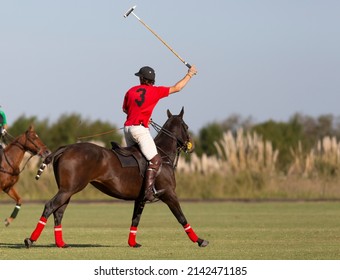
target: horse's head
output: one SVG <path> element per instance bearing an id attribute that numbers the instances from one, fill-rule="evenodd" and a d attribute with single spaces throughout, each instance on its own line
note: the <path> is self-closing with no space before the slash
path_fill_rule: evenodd
<path id="1" fill-rule="evenodd" d="M 173 115 L 168 109 L 167 111 L 168 119 L 164 126 L 162 127 L 170 131 L 176 139 L 177 141 L 177 147 L 187 153 L 189 152 L 190 153 L 194 151 L 194 145 L 190 136 L 189 131 L 188 125 L 184 122 L 183 118 L 184 112 L 184 108 L 182 108 L 181 112 L 177 115 Z"/>
<path id="2" fill-rule="evenodd" d="M 33 155 L 37 155 L 43 158 L 44 158 L 51 153 L 51 152 L 38 136 L 34 129 L 32 125 L 30 125 L 28 129 L 24 134 L 17 138 L 17 142 L 22 146 L 24 150 L 29 152 L 33 154 Z"/>

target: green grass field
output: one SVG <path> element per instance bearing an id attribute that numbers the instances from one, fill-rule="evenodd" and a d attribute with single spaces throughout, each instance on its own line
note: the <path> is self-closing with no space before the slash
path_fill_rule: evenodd
<path id="1" fill-rule="evenodd" d="M 209 240 L 210 245 L 203 249 L 191 242 L 166 205 L 160 202 L 147 205 L 138 229 L 137 242 L 143 244 L 141 248 L 129 248 L 127 243 L 133 203 L 102 203 L 80 204 L 71 202 L 65 213 L 63 224 L 63 238 L 71 247 L 64 250 L 54 247 L 53 217 L 50 218 L 39 240 L 30 249 L 26 249 L 23 242 L 24 238 L 29 237 L 39 219 L 43 209 L 44 204 L 24 204 L 16 220 L 8 227 L 0 226 L 0 260 L 150 260 L 291 260 L 340 260 L 340 202 L 252 202 L 248 203 L 234 202 L 199 202 L 195 203 L 183 202 L 182 208 L 189 222 L 199 237 Z M 1 221 L 12 212 L 14 204 L 3 204 L 0 208 Z"/>

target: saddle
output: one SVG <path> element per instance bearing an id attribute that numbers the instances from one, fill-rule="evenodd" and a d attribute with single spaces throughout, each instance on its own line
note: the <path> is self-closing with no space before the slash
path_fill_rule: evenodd
<path id="1" fill-rule="evenodd" d="M 129 147 L 121 147 L 118 143 L 114 142 L 111 142 L 112 151 L 113 151 L 119 160 L 123 168 L 128 167 L 138 167 L 141 176 L 144 177 L 145 172 L 148 164 L 147 160 L 143 154 L 141 152 L 137 144 Z"/>

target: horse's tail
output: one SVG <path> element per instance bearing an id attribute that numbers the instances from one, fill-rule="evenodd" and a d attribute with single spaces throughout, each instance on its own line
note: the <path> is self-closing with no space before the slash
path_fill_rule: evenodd
<path id="1" fill-rule="evenodd" d="M 64 152 L 67 147 L 68 146 L 62 146 L 64 147 L 60 147 L 59 149 L 52 153 L 47 156 L 42 163 L 39 168 L 35 177 L 36 180 L 39 180 L 41 175 L 44 171 L 47 165 L 51 163 L 54 159 L 59 157 Z"/>

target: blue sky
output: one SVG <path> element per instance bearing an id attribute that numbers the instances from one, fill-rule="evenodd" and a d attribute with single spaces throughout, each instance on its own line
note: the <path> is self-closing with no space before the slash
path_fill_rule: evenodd
<path id="1" fill-rule="evenodd" d="M 295 112 L 316 117 L 322 114 L 340 116 L 340 0 L 266 0 L 158 1 L 144 0 L 129 1 L 99 0 L 0 0 L 0 103 L 7 113 L 9 124 L 21 115 L 36 116 L 41 119 L 57 120 L 62 114 L 79 113 L 85 118 L 105 120 L 122 127 L 125 117 L 121 109 L 124 95 L 127 89 L 139 82 L 134 75 L 141 66 L 148 65 L 156 69 L 156 84 L 171 86 L 184 76 L 187 70 L 186 66 L 131 14 L 127 19 L 122 16 L 130 7 L 137 5 L 135 13 L 143 20 L 187 61 L 196 65 L 199 72 L 182 91 L 160 101 L 154 112 L 153 120 L 161 125 L 166 119 L 166 109 L 176 113 L 184 106 L 185 110 L 185 119 L 191 129 L 195 132 L 209 123 L 223 120 L 234 113 L 244 117 L 252 117 L 256 123 L 268 120 L 287 121 Z"/>

